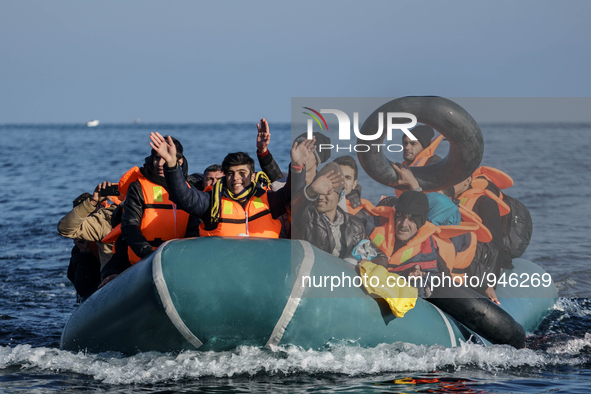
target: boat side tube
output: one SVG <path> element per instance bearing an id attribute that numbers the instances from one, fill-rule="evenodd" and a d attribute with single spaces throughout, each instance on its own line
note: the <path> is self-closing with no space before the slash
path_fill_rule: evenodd
<path id="1" fill-rule="evenodd" d="M 174 241 L 165 247 L 162 256 L 162 272 L 176 310 L 190 331 L 204 343 L 200 350 L 224 350 L 247 344 L 272 348 L 278 345 L 296 345 L 305 348 L 319 349 L 331 342 L 354 343 L 361 346 L 376 346 L 381 343 L 406 342 L 429 345 L 457 346 L 468 339 L 458 325 L 442 312 L 420 298 L 415 307 L 402 318 L 396 318 L 363 292 L 361 288 L 353 286 L 339 286 L 331 289 L 330 278 L 356 278 L 355 266 L 322 251 L 303 241 L 208 237 L 202 239 Z"/>
<path id="2" fill-rule="evenodd" d="M 196 347 L 184 337 L 170 319 L 162 303 L 153 279 L 152 266 L 154 258 L 158 255 L 154 253 L 147 258 L 139 262 L 121 274 L 107 285 L 96 292 L 78 307 L 67 323 L 61 337 L 60 348 L 64 350 L 98 352 L 113 351 L 129 354 L 145 351 L 177 351 L 183 349 L 195 349 Z"/>
<path id="3" fill-rule="evenodd" d="M 403 318 L 395 318 L 380 300 L 370 298 L 353 280 L 357 275 L 354 266 L 303 241 L 267 239 L 204 237 L 171 241 L 162 245 L 152 255 L 133 266 L 94 294 L 77 309 L 68 322 L 62 335 L 61 348 L 74 351 L 85 350 L 92 352 L 117 351 L 128 354 L 152 350 L 164 352 L 197 349 L 219 351 L 247 345 L 271 348 L 282 345 L 293 345 L 308 349 L 319 349 L 331 343 L 347 343 L 368 348 L 383 343 L 405 342 L 422 345 L 458 346 L 469 339 L 471 333 L 440 309 L 422 299 L 417 299 L 415 307 L 407 312 Z M 533 317 L 526 317 L 516 321 L 526 327 L 538 323 L 543 314 L 541 305 Z M 520 309 L 520 299 L 516 299 L 511 310 L 507 310 L 513 317 L 515 313 L 531 314 L 527 306 Z M 332 278 L 351 278 L 352 286 L 342 284 L 331 288 Z M 517 263 L 516 270 L 524 269 Z M 499 297 L 505 291 L 499 288 Z M 511 304 L 505 300 L 503 306 Z"/>
<path id="4" fill-rule="evenodd" d="M 532 278 L 543 279 L 552 277 L 542 267 L 528 260 L 520 258 L 516 258 L 511 261 L 515 269 L 503 269 L 501 273 L 505 278 L 504 283 L 498 284 L 495 290 L 501 304 L 501 308 L 510 314 L 518 323 L 524 327 L 526 333 L 530 333 L 536 330 L 539 325 L 556 303 L 558 296 L 558 292 L 553 280 L 549 283 L 542 280 L 538 282 Z"/>

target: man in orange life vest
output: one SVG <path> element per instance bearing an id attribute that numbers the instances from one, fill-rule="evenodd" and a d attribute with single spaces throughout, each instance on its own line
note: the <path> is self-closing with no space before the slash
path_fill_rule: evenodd
<path id="1" fill-rule="evenodd" d="M 164 175 L 164 168 L 165 160 L 153 149 L 151 156 L 147 157 L 144 165 L 134 177 L 138 178 L 126 187 L 126 196 L 121 221 L 121 234 L 115 244 L 115 253 L 113 257 L 105 266 L 101 272 L 102 281 L 99 288 L 103 286 L 133 264 L 151 254 L 159 245 L 168 240 L 199 235 L 198 229 L 199 221 L 195 218 L 190 218 L 188 213 L 180 209 L 169 199 L 168 188 Z M 181 175 L 184 182 L 187 175 L 187 163 L 182 153 L 183 149 L 179 141 L 169 137 L 176 148 L 177 159 L 183 168 Z"/>
<path id="2" fill-rule="evenodd" d="M 443 273 L 450 277 L 449 265 L 453 264 L 453 258 L 453 244 L 436 236 L 438 227 L 427 221 L 429 206 L 427 197 L 421 191 L 405 191 L 397 200 L 394 209 L 394 243 L 388 242 L 391 249 L 385 253 L 389 257 L 388 270 L 408 277 L 422 277 L 423 288 L 418 288 L 420 297 L 425 298 L 430 297 L 430 278 Z M 371 237 L 374 242 L 384 250 L 383 241 L 387 238 L 391 239 L 391 235 L 379 233 L 380 228 L 376 228 Z"/>
<path id="3" fill-rule="evenodd" d="M 402 138 L 404 164 L 408 165 L 410 167 L 420 167 L 440 161 L 440 157 L 434 154 L 434 151 L 442 140 L 443 136 L 441 135 L 433 141 L 431 141 L 434 135 L 434 131 L 431 127 L 424 125 L 419 125 L 411 130 L 412 133 L 418 140 L 412 140 L 404 134 Z"/>
<path id="4" fill-rule="evenodd" d="M 432 141 L 434 135 L 434 131 L 431 127 L 424 125 L 419 125 L 411 130 L 412 133 L 418 140 L 412 140 L 404 134 L 402 138 L 403 148 L 403 156 L 404 160 L 402 163 L 401 168 L 412 167 L 420 167 L 435 163 L 441 160 L 439 156 L 434 154 L 435 150 L 443 139 L 443 135 L 441 135 Z M 403 187 L 395 190 L 395 194 L 399 197 L 402 192 L 409 189 Z"/>
<path id="5" fill-rule="evenodd" d="M 486 296 L 492 301 L 500 305 L 493 287 L 488 286 L 488 282 L 475 284 L 467 278 L 474 276 L 480 278 L 492 272 L 496 266 L 497 254 L 487 253 L 488 249 L 486 245 L 492 238 L 487 229 L 483 227 L 476 215 L 458 206 L 446 195 L 442 193 L 426 193 L 429 203 L 429 210 L 428 221 L 441 227 L 461 227 L 473 222 L 478 225 L 478 229 L 455 236 L 449 238 L 453 245 L 456 253 L 451 273 L 453 277 L 481 294 Z"/>
<path id="6" fill-rule="evenodd" d="M 191 214 L 203 220 L 200 229 L 200 236 L 247 236 L 269 238 L 279 238 L 281 224 L 278 218 L 285 213 L 291 202 L 292 172 L 296 191 L 304 185 L 303 165 L 314 147 L 314 140 L 308 140 L 293 146 L 291 152 L 292 163 L 286 186 L 276 192 L 268 190 L 269 180 L 263 172 L 254 173 L 254 161 L 245 152 L 229 153 L 221 164 L 225 177 L 204 192 L 189 188 L 183 180 L 176 154 L 176 148 L 170 138 L 165 139 L 158 133 L 150 133 L 151 147 L 166 160 L 165 176 L 172 201 Z"/>
<path id="7" fill-rule="evenodd" d="M 478 241 L 478 249 L 475 255 L 463 255 L 464 247 L 469 245 L 458 244 L 460 240 L 465 240 L 467 236 L 459 236 L 452 240 L 456 254 L 467 260 L 463 263 L 470 263 L 470 270 L 467 272 L 478 272 L 478 278 L 484 270 L 498 275 L 500 270 L 498 267 L 497 260 L 498 253 L 495 247 L 489 242 L 484 242 Z M 416 179 L 408 167 L 402 165 L 392 164 L 399 177 L 396 185 L 401 185 L 416 191 L 423 192 Z M 485 295 L 494 302 L 499 304 L 494 288 L 483 285 L 477 290 Z M 444 190 L 444 194 L 454 200 L 454 198 L 446 193 L 454 194 L 457 187 L 462 189 L 466 185 L 464 182 L 451 188 Z M 449 257 L 447 263 L 455 265 L 458 261 Z M 485 204 L 487 211 L 495 208 Z M 455 272 L 455 266 L 451 272 Z M 486 228 L 486 223 L 482 223 Z"/>
<path id="8" fill-rule="evenodd" d="M 472 175 L 465 180 L 454 186 L 455 199 L 464 207 L 478 215 L 482 221 L 482 223 L 490 232 L 492 236 L 492 244 L 495 247 L 490 251 L 498 254 L 495 274 L 499 275 L 502 268 L 513 268 L 511 257 L 504 244 L 501 216 L 508 213 L 509 209 L 506 204 L 492 193 L 489 193 L 483 189 L 472 188 Z"/>

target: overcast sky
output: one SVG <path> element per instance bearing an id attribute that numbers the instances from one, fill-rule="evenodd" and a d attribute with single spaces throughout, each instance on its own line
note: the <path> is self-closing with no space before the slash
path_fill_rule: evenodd
<path id="1" fill-rule="evenodd" d="M 396 97 L 408 95 L 435 95 L 453 97 L 583 97 L 591 95 L 591 1 L 438 1 L 217 1 L 35 1 L 0 1 L 0 123 L 81 122 L 97 118 L 104 122 L 130 122 L 139 117 L 146 122 L 213 122 L 252 121 L 264 116 L 273 121 L 289 121 L 291 97 Z M 558 116 L 554 120 L 572 120 L 572 115 Z M 590 100 L 579 101 L 584 110 Z M 517 113 L 514 117 L 531 117 Z"/>

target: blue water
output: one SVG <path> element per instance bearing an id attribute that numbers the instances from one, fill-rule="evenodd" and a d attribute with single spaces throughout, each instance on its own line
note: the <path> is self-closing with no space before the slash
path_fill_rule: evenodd
<path id="1" fill-rule="evenodd" d="M 385 344 L 372 349 L 333 345 L 317 351 L 286 346 L 275 352 L 247 346 L 229 352 L 184 352 L 180 354 L 142 353 L 129 358 L 118 354 L 79 354 L 58 350 L 61 331 L 76 306 L 74 288 L 65 276 L 73 241 L 57 236 L 56 224 L 71 208 L 71 200 L 104 180 L 116 181 L 130 167 L 141 164 L 149 152 L 148 135 L 151 130 L 174 135 L 183 143 L 191 172 L 200 172 L 211 163 L 220 163 L 228 151 L 246 150 L 254 157 L 256 128 L 254 124 L 163 124 L 103 125 L 91 129 L 81 125 L 2 125 L 0 133 L 0 392 L 27 392 L 40 393 L 75 390 L 111 393 L 150 392 L 523 392 L 586 392 L 591 379 L 591 288 L 590 246 L 591 214 L 588 203 L 591 181 L 591 124 L 481 124 L 485 142 L 484 164 L 507 171 L 516 183 L 507 193 L 521 200 L 530 210 L 535 224 L 532 241 L 524 256 L 550 271 L 562 297 L 535 334 L 528 336 L 526 349 L 516 350 L 506 346 L 480 347 L 472 344 L 450 349 L 402 344 Z M 274 124 L 270 149 L 284 169 L 288 164 L 290 124 Z M 360 178 L 365 197 L 375 201 L 389 190 L 377 186 L 361 171 Z"/>

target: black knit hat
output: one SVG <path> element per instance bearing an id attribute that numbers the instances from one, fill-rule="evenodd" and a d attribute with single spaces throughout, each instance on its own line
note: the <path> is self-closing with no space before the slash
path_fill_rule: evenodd
<path id="1" fill-rule="evenodd" d="M 430 127 L 426 125 L 419 125 L 410 130 L 410 131 L 418 140 L 424 149 L 425 148 L 430 145 L 431 141 L 434 136 L 434 130 Z M 403 136 L 404 139 L 404 133 Z"/>
<path id="2" fill-rule="evenodd" d="M 331 139 L 323 134 L 319 132 L 314 132 L 313 134 L 316 138 L 316 143 L 315 141 L 316 148 L 314 152 L 318 163 L 318 165 L 325 162 L 330 158 L 331 154 L 331 149 L 323 149 L 320 152 L 320 144 L 331 144 Z M 307 132 L 298 136 L 294 141 L 300 143 L 307 138 Z"/>
<path id="3" fill-rule="evenodd" d="M 395 207 L 396 213 L 401 213 L 411 215 L 417 226 L 419 229 L 426 222 L 429 210 L 429 203 L 427 197 L 422 192 L 414 191 L 406 191 L 401 194 L 396 203 Z"/>

